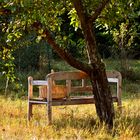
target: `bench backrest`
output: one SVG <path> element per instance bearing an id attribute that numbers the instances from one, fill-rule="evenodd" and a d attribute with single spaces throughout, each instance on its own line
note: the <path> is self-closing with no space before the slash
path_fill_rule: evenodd
<path id="1" fill-rule="evenodd" d="M 48 92 L 52 92 L 49 90 L 51 89 L 54 81 L 64 80 L 66 81 L 67 93 L 68 94 L 72 92 L 90 92 L 92 91 L 92 87 L 88 84 L 87 83 L 87 79 L 89 79 L 88 75 L 84 72 L 80 71 L 70 72 L 65 71 L 67 72 L 54 72 L 47 75 L 48 85 L 48 86 L 50 89 L 48 89 Z M 108 82 L 112 83 L 116 83 L 117 87 L 117 96 L 121 96 L 121 90 L 122 78 L 120 72 L 116 71 L 109 71 L 105 74 L 107 74 Z M 71 80 L 81 80 L 81 86 L 73 86 L 71 82 L 73 81 Z"/>
<path id="2" fill-rule="evenodd" d="M 54 89 L 54 85 L 58 86 L 56 81 L 63 81 L 64 79 L 65 83 L 66 93 L 69 98 L 69 96 L 70 93 L 91 92 L 90 93 L 92 92 L 92 86 L 87 81 L 89 78 L 87 74 L 81 71 L 77 71 L 73 72 L 74 71 L 70 72 L 67 71 L 63 72 L 53 72 L 49 74 L 46 76 L 46 80 L 33 80 L 33 78 L 32 77 L 28 77 L 28 97 L 29 99 L 33 97 L 33 87 L 34 85 L 39 86 L 47 85 L 47 91 L 45 96 L 47 97 L 47 94 L 52 94 L 52 89 Z M 107 74 L 107 76 L 109 83 L 115 83 L 117 86 L 117 97 L 120 98 L 121 98 L 121 90 L 122 78 L 120 72 L 116 71 L 108 71 Z M 72 82 L 76 80 L 77 80 L 81 81 L 76 85 L 72 84 L 74 83 Z M 52 98 L 51 95 L 48 95 L 51 99 Z M 61 92 L 60 88 L 62 87 L 58 87 Z"/>
<path id="3" fill-rule="evenodd" d="M 47 78 L 51 78 L 50 77 L 54 80 L 68 80 L 81 79 L 88 78 L 88 76 L 85 72 L 79 71 L 74 71 L 76 72 L 72 71 L 67 72 L 69 71 L 64 71 L 62 72 L 54 72 L 47 75 Z M 116 71 L 107 71 L 106 73 L 108 78 L 119 78 L 117 79 L 121 78 L 121 76 L 120 72 Z"/>

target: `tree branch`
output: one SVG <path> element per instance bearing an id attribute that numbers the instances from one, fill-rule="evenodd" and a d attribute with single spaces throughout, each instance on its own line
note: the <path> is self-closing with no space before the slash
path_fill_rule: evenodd
<path id="1" fill-rule="evenodd" d="M 101 13 L 102 11 L 109 2 L 111 0 L 102 0 L 102 1 L 95 10 L 94 13 L 90 18 L 90 22 L 92 22 L 96 20 Z"/>
<path id="2" fill-rule="evenodd" d="M 74 4 L 75 9 L 77 12 L 77 14 L 79 18 L 82 28 L 83 29 L 84 29 L 86 28 L 82 26 L 86 25 L 87 19 L 86 13 L 81 0 L 72 0 L 73 6 Z"/>
<path id="3" fill-rule="evenodd" d="M 57 45 L 54 39 L 53 40 L 52 36 L 48 30 L 46 29 L 44 33 L 45 33 L 47 41 L 51 46 L 57 53 L 60 57 L 66 61 L 67 63 L 73 67 L 83 71 L 87 73 L 89 72 L 90 68 L 91 67 L 87 64 L 77 60 L 78 59 L 76 59 L 69 53 L 65 51 L 64 52 L 64 48 L 63 50 L 58 44 Z"/>
<path id="4" fill-rule="evenodd" d="M 96 46 L 96 41 L 93 29 L 93 24 L 94 23 L 90 22 L 90 19 L 87 14 L 83 5 L 82 0 L 72 0 L 72 2 L 74 6 L 80 21 L 84 36 L 86 42 L 87 52 L 90 65 L 91 63 L 94 64 L 99 60 L 99 59 Z"/>

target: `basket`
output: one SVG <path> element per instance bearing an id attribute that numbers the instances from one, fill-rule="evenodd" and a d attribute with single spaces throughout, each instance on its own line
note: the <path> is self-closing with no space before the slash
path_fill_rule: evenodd
<path id="1" fill-rule="evenodd" d="M 67 89 L 66 91 L 66 86 L 62 85 L 54 85 L 52 88 L 52 99 L 61 99 L 65 97 L 66 97 Z M 47 98 L 47 86 L 39 86 L 39 97 L 42 98 Z"/>

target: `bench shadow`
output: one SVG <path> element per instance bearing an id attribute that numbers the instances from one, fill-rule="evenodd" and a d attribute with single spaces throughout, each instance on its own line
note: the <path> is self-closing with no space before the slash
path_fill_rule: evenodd
<path id="1" fill-rule="evenodd" d="M 95 116 L 89 116 L 81 118 L 80 116 L 80 118 L 73 116 L 75 117 L 69 116 L 62 116 L 61 118 L 57 119 L 55 119 L 53 123 L 57 129 L 58 130 L 64 128 L 62 129 L 69 127 L 75 128 L 78 129 L 86 129 L 90 130 L 98 126 L 99 123 L 98 123 L 97 119 L 93 118 Z"/>

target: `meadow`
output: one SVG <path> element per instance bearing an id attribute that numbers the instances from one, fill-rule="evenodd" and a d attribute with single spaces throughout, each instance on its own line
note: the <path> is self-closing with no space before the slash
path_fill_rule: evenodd
<path id="1" fill-rule="evenodd" d="M 122 112 L 119 112 L 116 103 L 114 103 L 115 113 L 114 126 L 112 130 L 108 132 L 104 125 L 100 125 L 99 123 L 94 104 L 84 105 L 65 106 L 61 106 L 53 107 L 53 124 L 49 126 L 47 124 L 46 107 L 45 105 L 35 106 L 33 109 L 33 117 L 29 123 L 27 120 L 27 91 L 25 90 L 11 91 L 10 89 L 6 96 L 0 90 L 0 140 L 47 140 L 45 139 L 52 140 L 140 140 L 140 86 L 139 88 L 140 82 L 140 78 L 138 73 L 132 80 L 124 79 L 123 83 L 122 106 Z M 137 72 L 140 68 L 140 64 L 139 61 L 135 61 L 137 62 L 133 63 L 133 67 Z M 61 63 L 61 67 L 65 70 L 65 63 Z M 108 69 L 115 69 L 116 61 L 113 66 Z M 27 77 L 23 77 L 24 81 L 27 82 Z M 110 66 L 110 60 L 105 63 Z M 39 74 L 35 74 L 36 78 L 40 76 Z M 57 68 L 54 68 L 57 70 L 62 70 Z"/>
<path id="2" fill-rule="evenodd" d="M 27 123 L 27 100 L 19 99 L 11 100 L 11 98 L 5 98 L 1 95 L 0 106 L 0 139 L 5 140 L 41 140 L 50 139 L 59 140 L 57 139 L 66 140 L 68 139 L 73 140 L 86 140 L 84 139 L 93 140 L 140 140 L 140 99 L 135 97 L 127 99 L 123 99 L 123 104 L 122 113 L 119 112 L 115 104 L 115 114 L 116 112 L 114 123 L 114 127 L 110 132 L 106 131 L 105 127 L 99 125 L 98 119 L 96 115 L 95 108 L 93 104 L 87 105 L 62 106 L 53 107 L 53 124 L 50 126 L 47 125 L 46 109 L 46 105 L 39 106 L 35 106 L 33 110 L 34 115 L 31 121 Z"/>

